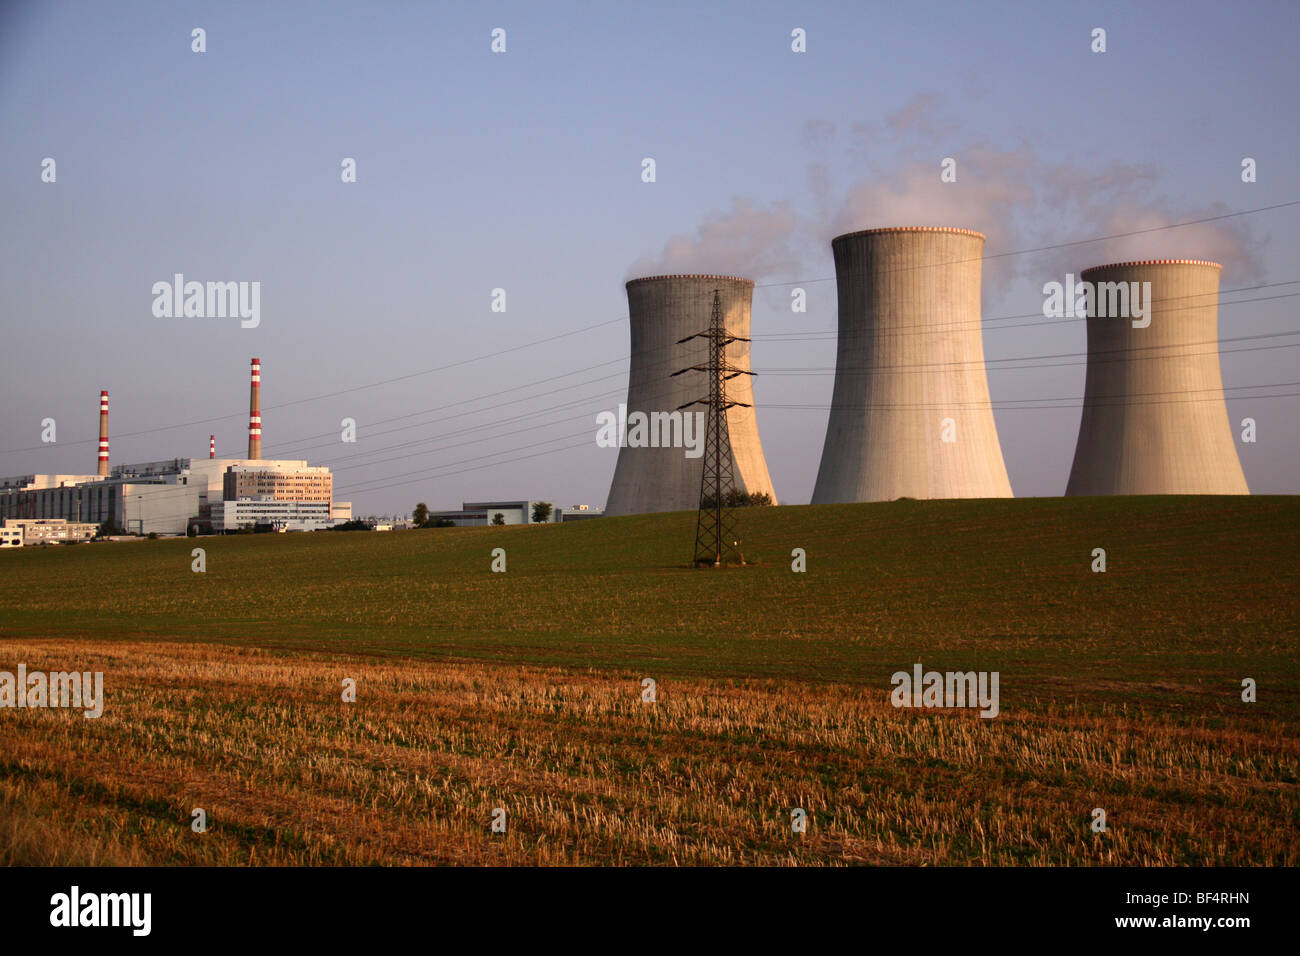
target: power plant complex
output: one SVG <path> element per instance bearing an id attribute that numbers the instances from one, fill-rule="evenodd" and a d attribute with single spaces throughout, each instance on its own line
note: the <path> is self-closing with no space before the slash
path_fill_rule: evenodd
<path id="1" fill-rule="evenodd" d="M 838 296 L 838 341 L 832 398 L 812 504 L 943 498 L 1004 498 L 1012 496 L 990 398 L 982 340 L 981 277 L 985 236 L 972 230 L 946 227 L 892 227 L 848 233 L 832 240 Z M 1086 292 L 1087 365 L 1081 419 L 1066 495 L 1249 494 L 1227 413 L 1219 364 L 1218 322 L 1219 264 L 1181 259 L 1125 262 L 1089 268 L 1080 273 Z M 619 450 L 604 515 L 695 510 L 701 505 L 708 375 L 726 380 L 724 410 L 735 491 L 776 500 L 759 433 L 750 368 L 751 279 L 690 273 L 628 280 L 630 363 L 626 404 L 606 415 Z M 350 520 L 351 503 L 334 501 L 332 473 L 301 460 L 262 459 L 261 361 L 251 361 L 247 457 L 218 459 L 212 434 L 206 456 L 110 466 L 108 391 L 101 391 L 95 474 L 33 474 L 0 480 L 1 547 L 13 544 L 14 527 L 39 540 L 81 540 L 104 526 L 135 534 L 238 531 L 242 529 L 315 530 Z M 467 503 L 461 511 L 434 513 L 451 524 L 530 522 L 530 501 Z M 709 333 L 726 361 L 709 362 Z M 597 514 L 582 508 L 553 520 L 575 520 Z"/>
<path id="2" fill-rule="evenodd" d="M 247 458 L 216 458 L 214 436 L 210 435 L 208 458 L 181 458 L 109 467 L 108 391 L 101 391 L 97 469 L 95 475 L 35 474 L 0 479 L 0 518 L 8 526 L 25 527 L 29 538 L 76 540 L 91 536 L 88 530 L 104 526 L 129 533 L 171 535 L 195 531 L 220 533 L 260 527 L 275 530 L 315 530 L 350 520 L 350 503 L 333 501 L 333 478 L 329 468 L 309 466 L 305 460 L 271 460 L 261 459 L 260 361 L 252 359 L 248 452 Z"/>
<path id="3" fill-rule="evenodd" d="M 631 352 L 626 417 L 641 413 L 651 429 L 679 428 L 679 437 L 687 427 L 703 442 L 703 413 L 688 407 L 708 394 L 708 382 L 699 374 L 674 374 L 707 361 L 708 345 L 702 338 L 689 338 L 709 328 L 715 291 L 718 295 L 727 333 L 745 339 L 727 346 L 728 364 L 749 371 L 749 334 L 753 280 L 734 277 L 706 275 L 669 275 L 635 279 L 626 283 L 631 337 Z M 605 512 L 606 516 L 695 509 L 699 505 L 704 467 L 703 455 L 690 456 L 682 441 L 661 440 L 662 434 L 653 434 L 653 444 L 622 439 Z M 741 373 L 728 382 L 728 397 L 738 403 L 726 411 L 737 491 L 765 494 L 777 502 L 760 441 L 750 377 Z M 688 423 L 685 415 L 700 416 Z"/>
<path id="4" fill-rule="evenodd" d="M 1189 494 L 1249 494 L 1227 413 L 1220 372 L 1218 334 L 1218 297 L 1221 268 L 1217 263 L 1189 260 L 1156 260 L 1105 265 L 1082 271 L 1081 280 L 1132 294 L 1144 288 L 1151 293 L 1140 323 L 1109 314 L 1094 304 L 1087 317 L 1087 370 L 1081 424 L 1066 495 Z"/>

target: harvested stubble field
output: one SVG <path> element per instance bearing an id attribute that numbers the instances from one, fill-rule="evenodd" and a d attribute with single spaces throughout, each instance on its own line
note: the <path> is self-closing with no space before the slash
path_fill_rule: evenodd
<path id="1" fill-rule="evenodd" d="M 743 514 L 753 568 L 715 572 L 686 569 L 693 514 L 607 519 L 562 526 L 260 536 L 34 549 L 3 555 L 0 670 L 103 670 L 107 702 L 99 720 L 60 710 L 0 710 L 0 860 L 11 863 L 1273 864 L 1300 863 L 1298 619 L 1300 499 L 1262 497 L 923 502 L 752 510 Z M 889 676 L 919 660 L 926 669 L 999 671 L 1002 713 L 893 709 Z M 1241 678 L 1258 680 L 1259 703 L 1241 702 Z M 658 702 L 641 702 L 641 677 L 658 681 Z M 494 547 L 507 550 L 507 573 L 488 571 Z M 207 573 L 190 571 L 192 547 L 206 548 Z M 1090 832 L 1092 808 L 1106 809 L 1108 832 Z M 807 573 L 790 571 L 793 547 L 807 549 Z M 341 701 L 342 678 L 357 679 L 357 703 Z M 791 832 L 792 808 L 807 810 L 807 833 Z M 192 809 L 207 811 L 208 833 L 190 831 Z M 1107 573 L 1090 571 L 1095 547 L 1107 549 Z M 508 832 L 489 830 L 496 807 L 507 810 Z"/>

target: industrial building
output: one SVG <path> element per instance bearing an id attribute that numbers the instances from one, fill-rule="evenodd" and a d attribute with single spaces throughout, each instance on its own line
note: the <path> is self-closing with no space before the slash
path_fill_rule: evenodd
<path id="1" fill-rule="evenodd" d="M 1223 393 L 1218 349 L 1218 297 L 1221 265 L 1198 260 L 1153 260 L 1117 263 L 1083 270 L 1080 279 L 1094 284 L 1121 283 L 1134 290 L 1149 282 L 1150 297 L 1140 323 L 1098 308 L 1102 296 L 1091 297 L 1087 317 L 1087 367 L 1081 423 L 1066 495 L 1179 494 L 1250 494 L 1238 455 Z"/>
<path id="2" fill-rule="evenodd" d="M 709 329 L 715 290 L 719 296 L 727 333 L 746 339 L 727 346 L 727 363 L 747 373 L 750 368 L 749 334 L 753 281 L 745 278 L 710 275 L 665 275 L 627 281 L 631 353 L 626 409 L 628 414 L 661 415 L 705 413 L 704 404 L 682 410 L 682 406 L 705 399 L 710 389 L 703 373 L 672 374 L 710 360 L 705 339 L 681 340 Z M 700 499 L 705 456 L 688 457 L 685 448 L 664 443 L 634 447 L 620 438 L 619 453 L 604 513 L 616 515 L 697 509 Z M 777 501 L 761 446 L 750 374 L 740 374 L 727 381 L 727 399 L 739 403 L 726 412 L 737 491 L 766 494 Z"/>
<path id="3" fill-rule="evenodd" d="M 351 503 L 332 501 L 333 481 L 329 468 L 309 466 L 305 460 L 267 460 L 261 458 L 260 359 L 252 359 L 248 455 L 247 459 L 216 458 L 214 436 L 210 436 L 208 458 L 178 458 L 109 467 L 108 392 L 101 392 L 96 475 L 36 474 L 0 479 L 0 519 L 61 520 L 98 527 L 106 522 L 128 533 L 178 535 L 193 530 L 221 533 L 262 526 L 283 530 L 313 530 L 351 519 Z"/>
<path id="4" fill-rule="evenodd" d="M 128 469 L 121 469 L 109 477 L 91 476 L 36 475 L 0 479 L 0 518 L 55 519 L 100 525 L 107 521 L 117 528 L 135 533 L 184 534 L 190 519 L 198 516 L 207 489 L 189 482 L 189 476 L 180 471 L 141 478 L 130 473 Z"/>
<path id="5" fill-rule="evenodd" d="M 513 500 L 490 502 L 463 502 L 461 511 L 429 511 L 429 520 L 436 522 L 440 519 L 448 521 L 459 527 L 487 526 L 496 523 L 510 525 L 535 524 L 532 518 L 532 511 L 538 500 Z M 564 508 L 554 507 L 546 523 L 558 523 L 600 517 L 604 512 L 584 504 Z M 499 514 L 500 522 L 495 521 Z"/>
<path id="6" fill-rule="evenodd" d="M 322 502 L 329 505 L 332 500 L 332 474 L 327 467 L 308 467 L 304 461 L 299 468 L 279 469 L 266 466 L 260 463 L 230 465 L 223 473 L 223 499 L 228 500 L 258 497 L 306 502 Z"/>
<path id="7" fill-rule="evenodd" d="M 967 229 L 940 227 L 894 227 L 854 232 L 833 239 L 839 311 L 837 355 L 832 404 L 812 504 L 877 501 L 905 498 L 1009 498 L 1012 493 L 996 430 L 985 369 L 981 329 L 981 272 L 984 235 Z"/>
<path id="8" fill-rule="evenodd" d="M 94 537 L 98 529 L 98 525 L 91 523 L 77 523 L 55 518 L 22 519 L 6 518 L 3 522 L 3 530 L 9 538 L 17 534 L 17 544 L 28 546 L 69 542 L 87 541 Z"/>
<path id="9" fill-rule="evenodd" d="M 595 508 L 585 504 L 576 504 L 566 508 L 556 508 L 552 515 L 552 521 L 561 523 L 585 520 L 602 517 L 604 513 L 603 509 Z"/>
<path id="10" fill-rule="evenodd" d="M 329 502 L 289 501 L 260 497 L 218 501 L 210 504 L 210 523 L 215 532 L 232 531 L 242 528 L 270 527 L 276 530 L 293 531 L 310 531 L 327 529 L 335 524 L 331 516 Z"/>

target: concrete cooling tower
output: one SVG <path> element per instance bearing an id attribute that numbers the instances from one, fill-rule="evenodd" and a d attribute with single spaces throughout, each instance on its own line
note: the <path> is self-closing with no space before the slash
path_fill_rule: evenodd
<path id="1" fill-rule="evenodd" d="M 1083 408 L 1075 455 L 1066 491 L 1067 495 L 1167 494 L 1250 494 L 1238 457 L 1223 393 L 1219 362 L 1217 306 L 1221 267 L 1215 263 L 1189 260 L 1158 260 L 1098 266 L 1081 272 L 1081 281 L 1094 284 L 1087 315 L 1087 367 Z M 1145 289 L 1142 283 L 1150 283 L 1141 319 L 1115 314 L 1118 310 L 1132 314 L 1132 293 Z M 1126 283 L 1131 308 L 1120 310 L 1123 288 L 1107 283 Z"/>
<path id="2" fill-rule="evenodd" d="M 855 232 L 833 239 L 839 307 L 837 361 L 831 410 L 812 504 L 913 498 L 992 498 L 1012 495 L 992 413 L 981 336 L 981 272 L 984 235 L 965 229 L 934 227 L 898 227 Z"/>
<path id="3" fill-rule="evenodd" d="M 749 337 L 753 281 L 741 278 L 709 275 L 670 275 L 635 279 L 627 283 L 631 340 L 631 357 L 626 413 L 630 422 L 633 413 L 672 413 L 684 404 L 708 397 L 707 373 L 695 371 L 673 376 L 674 371 L 709 362 L 708 343 L 702 338 L 680 344 L 680 339 L 709 330 L 715 288 L 718 292 L 727 333 Z M 630 441 L 621 444 L 605 512 L 616 515 L 696 509 L 699 504 L 705 457 L 687 457 L 682 447 L 633 447 Z M 766 492 L 777 503 L 759 437 L 750 375 L 739 375 L 726 381 L 727 399 L 751 406 L 730 408 L 727 415 L 737 491 Z M 726 351 L 728 363 L 747 371 L 750 366 L 749 342 L 735 342 Z M 707 411 L 704 405 L 684 409 L 683 415 Z M 698 438 L 703 448 L 703 427 Z"/>

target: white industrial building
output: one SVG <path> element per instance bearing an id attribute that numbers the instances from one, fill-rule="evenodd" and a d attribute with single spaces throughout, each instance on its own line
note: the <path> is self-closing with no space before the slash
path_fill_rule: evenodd
<path id="1" fill-rule="evenodd" d="M 69 522 L 99 525 L 109 520 L 123 530 L 136 533 L 184 534 L 190 519 L 198 514 L 204 489 L 189 483 L 186 475 L 157 475 L 143 480 L 121 477 L 37 475 L 0 480 L 0 519 L 62 519 Z"/>
<path id="2" fill-rule="evenodd" d="M 243 528 L 270 527 L 277 531 L 311 531 L 327 529 L 338 522 L 330 514 L 330 504 L 326 502 L 292 501 L 279 500 L 266 496 L 218 501 L 209 505 L 212 530 L 219 533 L 235 531 Z"/>
<path id="3" fill-rule="evenodd" d="M 509 500 L 507 501 L 463 502 L 461 511 L 429 511 L 429 520 L 436 521 L 440 519 L 447 520 L 460 527 L 487 526 L 495 524 L 518 525 L 539 523 L 532 520 L 533 507 L 539 500 Z M 546 523 L 558 523 L 602 516 L 603 510 L 583 504 L 564 508 L 554 508 Z"/>

